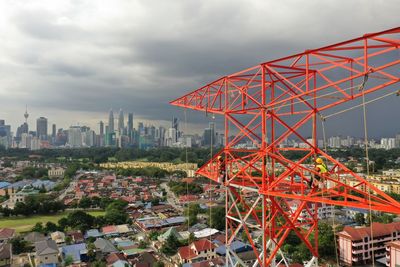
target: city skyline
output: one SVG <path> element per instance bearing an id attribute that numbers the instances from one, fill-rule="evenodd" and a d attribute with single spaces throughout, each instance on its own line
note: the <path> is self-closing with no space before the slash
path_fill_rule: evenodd
<path id="1" fill-rule="evenodd" d="M 220 77 L 264 61 L 300 51 L 307 48 L 318 47 L 369 32 L 378 31 L 397 26 L 396 1 L 375 2 L 357 0 L 341 5 L 334 1 L 323 3 L 288 1 L 278 4 L 261 1 L 253 1 L 244 5 L 239 2 L 223 1 L 202 1 L 197 3 L 173 1 L 167 3 L 130 1 L 121 1 L 102 4 L 91 1 L 74 2 L 64 1 L 17 1 L 0 3 L 2 18 L 0 29 L 6 41 L 0 44 L 3 54 L 0 68 L 2 75 L 0 82 L 0 95 L 2 99 L 2 109 L 0 115 L 13 125 L 21 125 L 20 113 L 28 103 L 32 119 L 51 113 L 57 120 L 49 117 L 49 122 L 66 127 L 80 122 L 94 126 L 105 110 L 110 108 L 132 110 L 140 121 L 162 121 L 167 123 L 172 114 L 182 112 L 167 103 L 191 89 L 195 89 Z M 397 99 L 393 98 L 372 104 L 369 110 L 372 127 L 370 131 L 371 136 L 395 134 L 399 129 L 394 129 L 384 121 L 395 120 L 400 110 Z M 337 120 L 332 120 L 331 129 L 344 128 L 357 135 L 362 132 L 359 113 L 355 112 Z M 190 128 L 203 128 L 206 123 L 202 115 L 194 113 L 190 118 Z M 351 28 L 347 19 L 333 20 L 339 13 L 345 18 L 351 18 Z M 314 16 L 306 16 L 297 10 L 308 10 Z M 380 19 L 371 20 L 372 15 Z M 161 24 L 157 21 L 169 21 Z"/>

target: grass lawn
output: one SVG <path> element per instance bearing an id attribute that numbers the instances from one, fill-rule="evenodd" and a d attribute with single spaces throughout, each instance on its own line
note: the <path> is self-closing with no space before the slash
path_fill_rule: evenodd
<path id="1" fill-rule="evenodd" d="M 41 223 L 45 224 L 50 221 L 50 222 L 57 223 L 60 218 L 65 217 L 72 211 L 65 211 L 65 212 L 52 215 L 41 215 L 25 217 L 16 217 L 0 219 L 0 228 L 11 228 L 15 229 L 18 233 L 21 232 L 25 232 L 30 231 L 33 226 L 38 222 L 43 222 Z M 105 211 L 86 211 L 93 216 L 97 216 L 104 215 Z"/>

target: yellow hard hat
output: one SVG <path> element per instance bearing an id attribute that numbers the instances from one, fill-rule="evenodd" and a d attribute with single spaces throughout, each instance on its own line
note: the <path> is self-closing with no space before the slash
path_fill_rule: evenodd
<path id="1" fill-rule="evenodd" d="M 317 158 L 315 161 L 316 163 L 321 164 L 323 163 L 323 159 L 321 158 Z"/>
<path id="2" fill-rule="evenodd" d="M 217 159 L 220 160 L 222 159 L 222 156 L 218 156 Z"/>

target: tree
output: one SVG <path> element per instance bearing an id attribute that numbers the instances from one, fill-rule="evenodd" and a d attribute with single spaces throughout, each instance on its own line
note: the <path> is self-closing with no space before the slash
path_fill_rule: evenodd
<path id="1" fill-rule="evenodd" d="M 157 239 L 160 234 L 158 231 L 154 230 L 152 230 L 149 234 L 149 239 L 153 241 L 157 240 Z"/>
<path id="2" fill-rule="evenodd" d="M 364 214 L 360 213 L 357 213 L 354 217 L 355 222 L 359 225 L 365 225 L 365 219 Z"/>
<path id="3" fill-rule="evenodd" d="M 65 239 L 65 242 L 67 245 L 71 245 L 72 244 L 72 240 L 71 236 L 67 236 Z"/>
<path id="4" fill-rule="evenodd" d="M 87 254 L 89 258 L 90 263 L 91 262 L 92 262 L 96 260 L 96 247 L 93 242 L 89 242 L 88 240 L 88 246 L 87 244 L 88 252 Z"/>
<path id="5" fill-rule="evenodd" d="M 116 209 L 110 209 L 112 210 L 107 209 L 107 210 L 104 217 L 107 223 L 112 224 L 125 224 L 129 218 L 127 213 L 123 211 Z"/>
<path id="6" fill-rule="evenodd" d="M 67 218 L 64 217 L 58 220 L 58 225 L 60 230 L 63 231 L 69 226 L 69 222 Z"/>
<path id="7" fill-rule="evenodd" d="M 149 244 L 146 242 L 142 240 L 141 240 L 138 245 L 138 246 L 140 249 L 144 249 L 148 247 Z"/>
<path id="8" fill-rule="evenodd" d="M 83 232 L 93 227 L 94 221 L 94 217 L 89 214 L 88 214 L 83 211 L 75 211 L 67 215 L 68 223 L 68 225 L 72 227 L 73 228 L 78 228 Z"/>
<path id="9" fill-rule="evenodd" d="M 72 264 L 74 260 L 72 256 L 70 255 L 68 255 L 65 259 L 65 266 L 68 266 Z"/>
<path id="10" fill-rule="evenodd" d="M 170 256 L 175 255 L 180 244 L 178 240 L 175 235 L 170 235 L 164 244 L 161 249 L 161 252 L 168 256 Z"/>
<path id="11" fill-rule="evenodd" d="M 319 233 L 318 236 L 318 248 L 319 254 L 321 258 L 331 258 L 336 255 L 335 254 L 335 239 L 333 231 L 332 226 L 326 223 L 319 223 L 318 228 Z"/>
<path id="12" fill-rule="evenodd" d="M 190 233 L 188 240 L 188 244 L 190 244 L 196 240 L 196 238 L 194 234 L 195 233 Z"/>
<path id="13" fill-rule="evenodd" d="M 24 240 L 20 237 L 16 237 L 12 239 L 11 240 L 10 242 L 12 246 L 13 254 L 17 255 L 21 253 L 28 252 L 29 252 L 30 248 L 29 250 L 28 242 Z"/>
<path id="14" fill-rule="evenodd" d="M 58 228 L 56 224 L 52 222 L 48 221 L 50 222 L 47 222 L 45 228 L 45 232 L 49 233 L 50 232 L 54 232 L 58 230 Z"/>
<path id="15" fill-rule="evenodd" d="M 37 222 L 33 227 L 31 230 L 32 232 L 36 232 L 43 233 L 45 232 L 45 230 L 43 226 L 43 223 L 41 222 Z"/>
<path id="16" fill-rule="evenodd" d="M 79 201 L 79 205 L 77 205 L 81 208 L 85 209 L 90 208 L 92 204 L 92 200 L 88 197 L 81 197 L 83 198 Z"/>
<path id="17" fill-rule="evenodd" d="M 224 231 L 225 229 L 225 207 L 219 206 L 215 207 L 212 207 L 211 210 L 211 227 L 212 227 L 221 231 Z"/>

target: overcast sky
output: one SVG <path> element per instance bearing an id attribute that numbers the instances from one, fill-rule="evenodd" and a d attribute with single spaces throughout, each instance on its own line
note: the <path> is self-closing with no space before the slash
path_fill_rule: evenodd
<path id="1" fill-rule="evenodd" d="M 359 36 L 365 33 L 378 31 L 399 26 L 400 5 L 398 0 L 331 0 L 327 1 L 315 0 L 258 0 L 201 0 L 196 1 L 186 0 L 117 0 L 103 1 L 97 0 L 49 1 L 1 0 L 0 5 L 0 116 L 14 127 L 22 123 L 26 103 L 30 114 L 29 122 L 31 129 L 35 130 L 35 119 L 40 116 L 48 117 L 49 122 L 65 128 L 77 123 L 89 125 L 97 130 L 97 121 L 106 120 L 110 108 L 135 113 L 135 127 L 138 120 L 153 121 L 163 120 L 168 121 L 174 115 L 183 115 L 180 109 L 169 106 L 168 102 L 219 77 L 271 59 Z M 388 135 L 400 131 L 399 123 L 389 124 L 381 118 L 398 120 L 399 108 L 378 107 L 383 115 L 373 113 L 372 120 L 378 124 L 370 130 L 372 135 Z M 355 124 L 348 120 L 345 134 L 361 134 L 361 128 L 350 126 Z M 201 115 L 190 113 L 189 122 L 198 122 Z M 339 133 L 338 124 L 332 123 L 331 134 Z M 399 101 L 390 100 L 392 106 L 399 106 Z M 201 125 L 191 125 L 191 129 L 201 128 Z"/>

